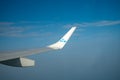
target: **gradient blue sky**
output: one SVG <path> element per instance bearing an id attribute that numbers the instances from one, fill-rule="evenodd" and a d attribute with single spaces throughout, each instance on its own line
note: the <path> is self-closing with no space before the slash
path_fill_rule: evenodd
<path id="1" fill-rule="evenodd" d="M 2 65 L 0 63 L 0 80 L 120 80 L 120 37 L 120 0 L 64 0 L 0 0 L 0 51 L 8 51 L 32 49 L 43 47 L 52 43 L 56 41 L 73 26 L 77 26 L 77 30 L 63 50 L 34 55 L 28 56 L 30 58 L 36 60 L 36 66 L 28 68 L 19 68 Z"/>

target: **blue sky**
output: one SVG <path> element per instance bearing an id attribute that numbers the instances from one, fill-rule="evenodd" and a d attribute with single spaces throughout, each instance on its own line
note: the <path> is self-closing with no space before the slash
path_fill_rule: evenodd
<path id="1" fill-rule="evenodd" d="M 9 79 L 14 80 L 35 80 L 33 79 L 40 80 L 81 80 L 120 80 L 120 62 L 119 64 L 120 58 L 120 29 L 120 0 L 69 0 L 71 1 L 65 0 L 28 0 L 0 0 L 0 51 L 8 51 L 33 49 L 46 46 L 58 40 L 73 26 L 77 26 L 77 29 L 64 49 L 59 51 L 49 52 L 42 54 L 32 55 L 27 57 L 36 60 L 36 66 L 29 68 L 19 68 L 2 65 L 0 63 L 0 80 L 7 80 Z"/>

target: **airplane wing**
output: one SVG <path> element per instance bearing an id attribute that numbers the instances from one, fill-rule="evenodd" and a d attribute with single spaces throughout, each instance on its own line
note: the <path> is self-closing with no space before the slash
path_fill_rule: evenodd
<path id="1" fill-rule="evenodd" d="M 76 27 L 72 27 L 60 40 L 53 44 L 49 45 L 44 48 L 30 50 L 24 51 L 11 52 L 7 53 L 0 53 L 0 63 L 11 66 L 20 67 L 25 67 L 34 66 L 35 65 L 35 61 L 27 58 L 24 58 L 24 56 L 33 55 L 34 54 L 41 53 L 49 51 L 62 49 L 65 45 L 73 33 L 75 31 Z"/>

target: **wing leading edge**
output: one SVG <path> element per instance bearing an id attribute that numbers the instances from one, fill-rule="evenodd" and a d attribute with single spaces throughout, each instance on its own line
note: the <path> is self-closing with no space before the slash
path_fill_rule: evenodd
<path id="1" fill-rule="evenodd" d="M 24 66 L 22 67 L 30 66 L 34 66 L 34 61 L 29 59 L 23 58 L 25 56 L 31 55 L 39 53 L 41 53 L 53 50 L 58 50 L 63 48 L 73 33 L 75 31 L 76 27 L 72 27 L 60 40 L 53 44 L 46 46 L 48 47 L 43 48 L 30 50 L 24 51 L 13 52 L 7 53 L 1 53 L 0 56 L 0 63 L 12 66 L 9 64 L 14 64 L 12 65 L 17 64 L 18 64 L 19 61 L 20 66 L 16 66 L 19 67 Z M 33 64 L 30 64 L 31 63 Z"/>

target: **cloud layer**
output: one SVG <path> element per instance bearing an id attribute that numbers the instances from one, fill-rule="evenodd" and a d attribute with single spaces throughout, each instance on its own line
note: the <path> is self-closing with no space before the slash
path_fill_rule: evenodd
<path id="1" fill-rule="evenodd" d="M 43 36 L 47 36 L 51 34 L 53 32 L 42 32 L 42 29 L 49 26 L 49 27 L 52 26 L 60 25 L 60 23 L 58 24 L 50 24 L 42 25 L 42 28 L 41 26 L 41 22 L 39 21 L 32 21 L 34 22 L 30 21 L 23 21 L 19 22 L 0 22 L 0 36 L 9 37 L 35 37 L 40 36 L 38 37 Z M 103 21 L 91 22 L 85 22 L 79 23 L 67 24 L 61 25 L 61 27 L 68 28 L 73 27 L 71 26 L 84 27 L 84 28 L 91 27 L 106 27 L 111 26 L 118 25 L 120 24 L 120 20 L 116 21 L 102 20 Z"/>
<path id="2" fill-rule="evenodd" d="M 102 20 L 104 21 L 92 22 L 86 22 L 80 23 L 68 24 L 64 26 L 67 27 L 76 26 L 81 27 L 105 27 L 103 26 L 107 27 L 105 26 L 111 26 L 120 24 L 120 20 L 116 21 Z"/>

